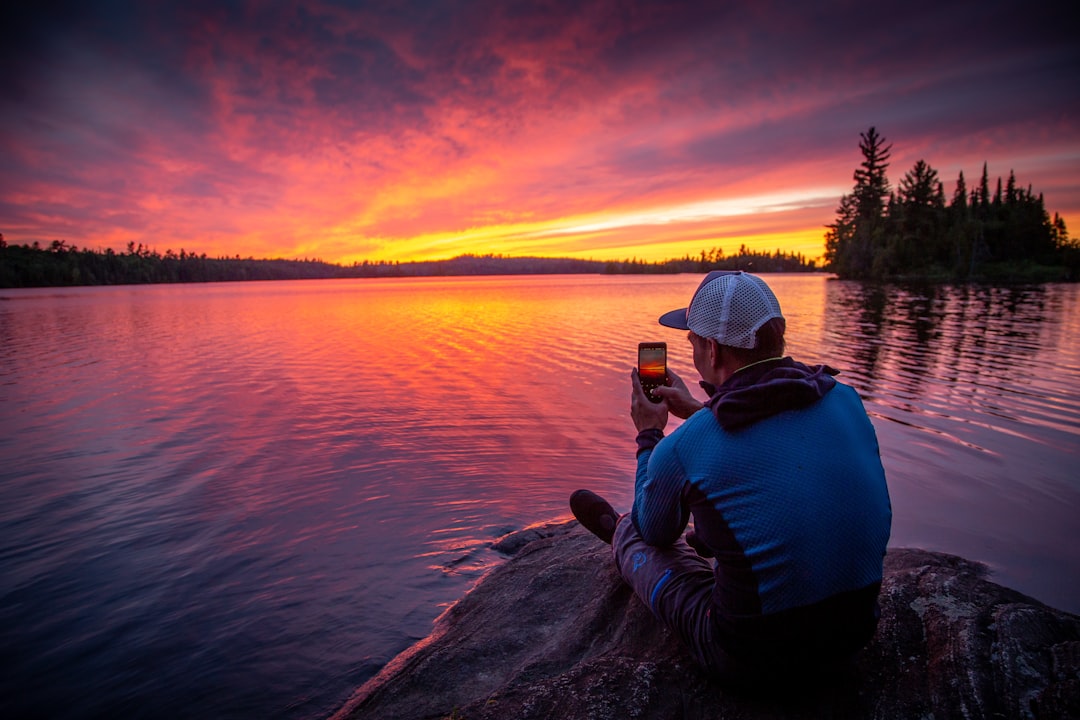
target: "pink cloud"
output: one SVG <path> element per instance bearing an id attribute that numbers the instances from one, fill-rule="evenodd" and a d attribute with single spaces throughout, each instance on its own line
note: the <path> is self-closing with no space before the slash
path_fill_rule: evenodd
<path id="1" fill-rule="evenodd" d="M 1049 76 L 1077 64 L 1060 33 L 1002 20 L 991 8 L 977 18 L 936 10 L 929 25 L 917 7 L 888 26 L 864 25 L 843 5 L 703 11 L 698 4 L 646 4 L 622 14 L 602 3 L 530 9 L 519 17 L 502 5 L 433 4 L 406 14 L 387 8 L 304 5 L 287 11 L 260 6 L 181 7 L 116 25 L 142 34 L 116 45 L 111 24 L 65 29 L 69 42 L 24 85 L 35 88 L 1 122 L 12 170 L 0 183 L 5 236 L 14 241 L 61 237 L 85 246 L 135 242 L 228 255 L 400 258 L 481 250 L 548 253 L 660 253 L 696 242 L 775 240 L 786 232 L 799 244 L 828 221 L 858 162 L 858 133 L 874 124 L 894 144 L 893 183 L 920 157 L 937 167 L 949 191 L 960 168 L 971 181 L 988 161 L 993 176 L 1015 170 L 1019 181 L 1045 193 L 1048 207 L 1079 223 L 1077 100 L 1063 97 Z M 783 193 L 804 198 L 784 210 L 651 225 L 634 224 L 635 215 L 698 203 L 741 202 Z M 574 237 L 536 231 L 616 214 L 628 219 L 605 230 Z M 996 52 L 985 57 L 971 51 L 996 33 Z M 975 39 L 948 34 L 972 23 L 985 34 Z"/>

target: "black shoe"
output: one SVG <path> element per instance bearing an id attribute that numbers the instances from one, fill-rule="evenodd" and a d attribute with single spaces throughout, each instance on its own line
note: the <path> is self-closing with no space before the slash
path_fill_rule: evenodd
<path id="1" fill-rule="evenodd" d="M 582 489 L 574 492 L 570 497 L 570 507 L 575 517 L 581 525 L 605 542 L 611 545 L 617 521 L 619 517 L 610 504 L 598 495 L 588 490 Z"/>

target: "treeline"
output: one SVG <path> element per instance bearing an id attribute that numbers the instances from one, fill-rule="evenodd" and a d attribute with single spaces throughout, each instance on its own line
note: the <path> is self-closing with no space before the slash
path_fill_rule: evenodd
<path id="1" fill-rule="evenodd" d="M 356 277 L 418 275 L 544 274 L 602 273 L 607 274 L 663 274 L 705 272 L 718 269 L 738 269 L 757 272 L 805 272 L 819 269 L 815 260 L 808 260 L 800 253 L 787 253 L 777 250 L 772 253 L 751 251 L 743 244 L 735 256 L 725 256 L 722 249 L 717 247 L 707 251 L 703 250 L 698 257 L 686 255 L 681 258 L 650 261 L 635 258 L 611 261 L 603 261 L 567 258 L 509 257 L 498 254 L 477 255 L 469 254 L 442 261 L 395 263 L 372 263 L 365 261 L 345 270 L 345 277 Z"/>
<path id="2" fill-rule="evenodd" d="M 893 190 L 886 175 L 891 146 L 871 127 L 858 144 L 864 159 L 854 174 L 854 190 L 841 198 L 835 222 L 826 227 L 825 256 L 826 268 L 844 278 L 879 280 L 914 278 L 942 280 L 1080 280 L 1080 243 L 1069 238 L 1063 218 L 1047 213 L 1042 196 L 1019 186 L 1012 171 L 1003 187 L 1000 176 L 992 192 L 985 162 L 979 183 L 969 191 L 962 170 L 949 200 L 936 170 L 920 159 Z"/>
<path id="3" fill-rule="evenodd" d="M 28 287 L 310 279 L 511 274 L 649 273 L 705 272 L 714 269 L 743 269 L 758 272 L 790 272 L 816 269 L 814 261 L 807 262 L 801 254 L 773 253 L 753 253 L 743 246 L 738 255 L 726 257 L 719 248 L 701 252 L 700 257 L 648 262 L 634 259 L 610 262 L 569 258 L 505 257 L 497 254 L 479 255 L 468 254 L 441 261 L 408 262 L 368 261 L 345 266 L 316 260 L 297 260 L 212 257 L 200 254 L 168 250 L 164 254 L 130 242 L 126 252 L 83 250 L 58 240 L 43 248 L 38 242 L 31 245 L 8 245 L 0 233 L 0 287 Z"/>
<path id="4" fill-rule="evenodd" d="M 8 245 L 0 234 L 0 287 L 30 287 L 202 282 L 297 279 L 331 277 L 337 266 L 315 260 L 262 260 L 235 258 L 214 258 L 187 252 L 182 249 L 179 253 L 169 250 L 163 254 L 129 242 L 127 252 L 101 251 L 82 249 L 58 240 L 45 249 L 36 242 L 32 245 Z"/>
<path id="5" fill-rule="evenodd" d="M 735 256 L 725 256 L 721 248 L 704 251 L 697 258 L 687 255 L 682 258 L 649 262 L 635 259 L 620 261 L 611 261 L 604 264 L 604 272 L 622 274 L 645 273 L 702 273 L 714 270 L 741 270 L 758 273 L 787 272 L 807 272 L 819 270 L 816 260 L 809 260 L 800 253 L 787 253 L 777 249 L 772 253 L 751 251 L 744 243 Z"/>
<path id="6" fill-rule="evenodd" d="M 603 271 L 603 263 L 599 261 L 564 258 L 526 257 L 509 257 L 498 254 L 464 254 L 451 259 L 438 261 L 376 262 L 366 261 L 342 268 L 338 277 L 381 277 L 426 276 L 495 275 L 540 274 L 565 274 L 598 273 Z"/>

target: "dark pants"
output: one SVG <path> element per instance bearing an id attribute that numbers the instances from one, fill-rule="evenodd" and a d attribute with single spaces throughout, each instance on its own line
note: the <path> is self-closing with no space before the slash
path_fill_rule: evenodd
<path id="1" fill-rule="evenodd" d="M 794 624 L 789 632 L 771 633 L 747 644 L 737 660 L 722 648 L 713 602 L 713 590 L 716 579 L 711 563 L 700 556 L 681 538 L 670 547 L 649 546 L 641 537 L 627 514 L 618 521 L 612 543 L 615 563 L 621 575 L 659 620 L 679 637 L 705 671 L 723 683 L 750 689 L 760 689 L 763 679 L 774 689 L 780 679 L 792 686 L 817 682 L 826 677 L 844 673 L 852 668 L 855 652 L 870 640 L 878 615 L 865 613 L 861 599 L 858 611 L 843 607 L 839 614 L 852 619 L 843 623 L 846 633 L 823 630 L 815 623 Z M 873 602 L 877 592 L 875 585 L 868 597 Z M 856 620 L 865 615 L 866 623 Z M 847 595 L 861 595 L 865 590 Z"/>
<path id="2" fill-rule="evenodd" d="M 709 561 L 701 557 L 682 538 L 671 547 L 657 547 L 649 545 L 643 540 L 627 514 L 618 521 L 612 544 L 614 559 L 619 572 L 636 594 L 669 629 L 674 632 L 691 651 L 700 665 L 715 677 L 734 681 L 741 679 L 733 660 L 720 648 L 711 614 L 713 610 L 712 598 L 715 575 Z"/>

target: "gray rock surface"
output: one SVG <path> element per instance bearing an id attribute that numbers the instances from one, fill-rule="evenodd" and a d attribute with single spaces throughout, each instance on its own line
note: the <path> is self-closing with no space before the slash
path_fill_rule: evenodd
<path id="1" fill-rule="evenodd" d="M 988 581 L 983 567 L 958 557 L 918 550 L 892 549 L 886 557 L 881 603 L 883 612 L 877 635 L 848 674 L 809 690 L 777 689 L 768 694 L 737 692 L 708 681 L 676 640 L 631 593 L 614 571 L 609 548 L 572 521 L 513 533 L 495 546 L 513 556 L 440 617 L 431 636 L 400 655 L 360 689 L 335 718 L 496 720 L 546 718 L 563 720 L 749 718 L 1080 718 L 1080 618 Z"/>

